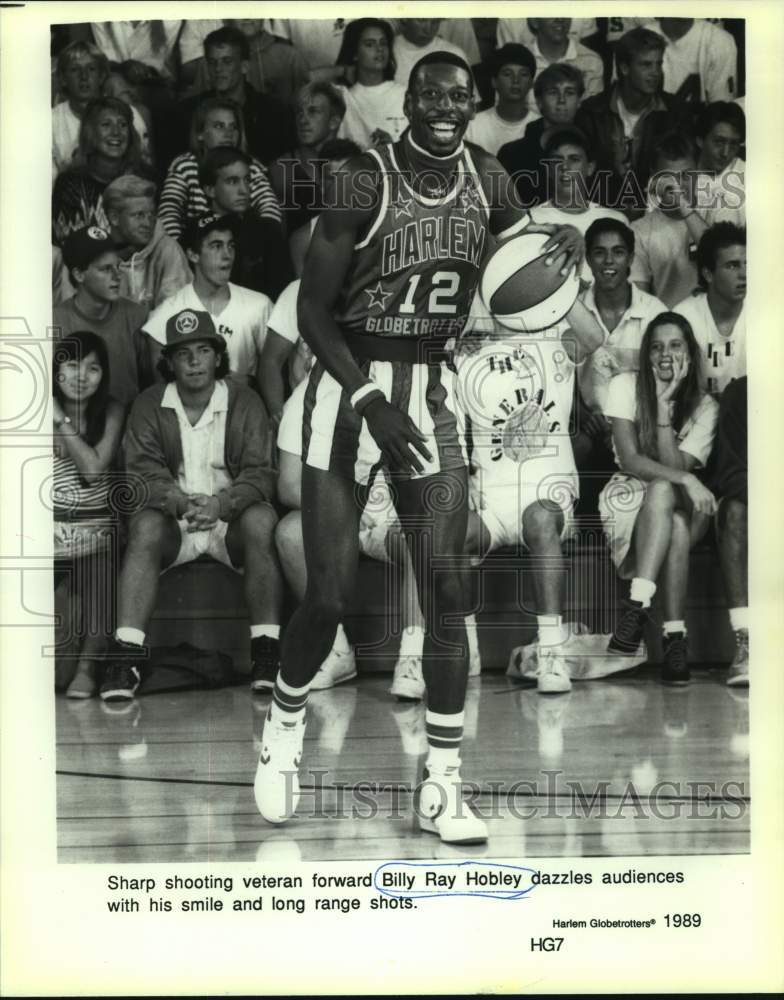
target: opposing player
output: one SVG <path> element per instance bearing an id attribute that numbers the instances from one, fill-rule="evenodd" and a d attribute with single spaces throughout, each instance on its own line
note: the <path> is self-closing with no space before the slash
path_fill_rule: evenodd
<path id="1" fill-rule="evenodd" d="M 302 492 L 303 530 L 308 572 L 307 594 L 286 631 L 281 668 L 266 721 L 255 783 L 256 802 L 264 818 L 279 823 L 295 813 L 299 793 L 298 770 L 305 727 L 305 710 L 310 682 L 329 650 L 352 593 L 357 568 L 359 523 L 366 483 L 379 465 L 389 469 L 397 513 L 407 533 L 427 626 L 424 663 L 427 698 L 426 724 L 429 752 L 417 809 L 420 827 L 454 843 L 482 842 L 487 836 L 485 824 L 460 802 L 459 757 L 467 676 L 464 581 L 454 562 L 464 544 L 467 513 L 467 469 L 453 408 L 451 373 L 438 355 L 447 339 L 461 334 L 491 235 L 506 236 L 522 230 L 531 220 L 508 200 L 511 183 L 496 160 L 477 148 L 466 148 L 461 141 L 474 111 L 473 83 L 468 66 L 459 57 L 439 52 L 423 57 L 411 72 L 404 108 L 410 126 L 398 143 L 368 152 L 348 165 L 343 205 L 328 209 L 321 215 L 306 260 L 298 306 L 301 331 L 319 360 L 311 373 L 305 409 Z M 551 253 L 566 254 L 552 264 L 567 269 L 582 258 L 582 238 L 572 227 L 543 227 Z"/>

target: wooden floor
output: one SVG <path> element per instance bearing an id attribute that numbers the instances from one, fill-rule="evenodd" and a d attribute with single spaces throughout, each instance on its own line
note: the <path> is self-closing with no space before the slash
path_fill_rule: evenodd
<path id="1" fill-rule="evenodd" d="M 688 690 L 662 688 L 653 674 L 576 683 L 570 694 L 546 698 L 496 672 L 470 682 L 462 769 L 464 780 L 478 783 L 477 806 L 489 824 L 490 842 L 481 848 L 451 848 L 413 829 L 410 792 L 418 780 L 425 743 L 422 706 L 398 703 L 388 694 L 389 676 L 373 675 L 311 696 L 302 775 L 305 792 L 298 815 L 285 827 L 269 827 L 256 812 L 251 789 L 267 698 L 253 697 L 245 687 L 141 697 L 124 713 L 111 712 L 96 699 L 82 704 L 57 697 L 58 839 L 61 862 L 178 862 L 438 858 L 482 856 L 510 858 L 748 853 L 749 849 L 748 694 L 727 689 L 719 669 L 700 672 Z M 658 782 L 667 782 L 654 799 L 649 797 Z"/>

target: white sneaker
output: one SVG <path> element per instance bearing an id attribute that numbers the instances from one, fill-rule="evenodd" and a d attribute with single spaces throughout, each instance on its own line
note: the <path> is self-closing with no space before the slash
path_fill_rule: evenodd
<path id="1" fill-rule="evenodd" d="M 357 674 L 354 650 L 352 646 L 347 653 L 332 649 L 314 677 L 310 685 L 310 690 L 322 690 L 331 688 L 338 684 L 354 678 Z"/>
<path id="2" fill-rule="evenodd" d="M 418 701 L 424 698 L 425 692 L 425 685 L 423 677 L 421 657 L 402 655 L 395 664 L 390 694 L 402 700 L 414 700 Z"/>
<path id="3" fill-rule="evenodd" d="M 254 783 L 254 795 L 257 807 L 264 819 L 271 823 L 282 823 L 295 814 L 300 795 L 298 770 L 300 765 L 306 724 L 304 714 L 300 720 L 292 724 L 283 723 L 271 718 L 271 711 L 268 711 L 262 738 L 262 748 L 259 756 Z"/>
<path id="4" fill-rule="evenodd" d="M 461 798 L 461 778 L 457 766 L 443 772 L 429 771 L 426 767 L 415 800 L 415 813 L 421 830 L 438 835 L 442 842 L 453 844 L 475 844 L 487 842 L 488 836 L 486 825 Z"/>
<path id="5" fill-rule="evenodd" d="M 543 694 L 559 694 L 569 692 L 571 688 L 571 682 L 568 668 L 564 659 L 554 651 L 539 647 L 538 653 L 539 668 L 537 678 L 537 690 Z"/>

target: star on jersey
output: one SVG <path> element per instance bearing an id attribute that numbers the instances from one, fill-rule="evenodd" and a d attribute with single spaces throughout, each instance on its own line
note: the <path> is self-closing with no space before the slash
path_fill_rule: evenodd
<path id="1" fill-rule="evenodd" d="M 409 218 L 413 218 L 411 210 L 413 199 L 411 198 L 406 199 L 401 197 L 394 203 L 395 219 L 396 222 L 403 214 Z"/>
<path id="2" fill-rule="evenodd" d="M 385 290 L 379 280 L 376 286 L 372 288 L 368 288 L 364 290 L 369 297 L 368 310 L 377 307 L 383 310 L 385 306 L 386 299 L 390 297 L 393 293 Z"/>
<path id="3" fill-rule="evenodd" d="M 472 210 L 480 212 L 478 193 L 472 181 L 466 180 L 457 200 L 459 205 L 463 210 L 468 211 Z"/>

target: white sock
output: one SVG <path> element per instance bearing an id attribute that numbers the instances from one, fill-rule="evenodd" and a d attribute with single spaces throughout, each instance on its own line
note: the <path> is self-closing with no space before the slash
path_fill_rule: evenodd
<path id="1" fill-rule="evenodd" d="M 669 621 L 664 621 L 662 626 L 664 635 L 667 636 L 677 633 L 681 633 L 686 635 L 686 625 L 684 620 L 673 620 Z"/>
<path id="2" fill-rule="evenodd" d="M 342 624 L 338 624 L 336 635 L 332 648 L 333 651 L 344 654 L 349 654 L 352 648 L 350 644 Z"/>
<path id="3" fill-rule="evenodd" d="M 251 639 L 267 636 L 271 638 L 278 639 L 280 638 L 280 626 L 276 624 L 258 624 L 250 626 L 250 635 Z"/>
<path id="4" fill-rule="evenodd" d="M 656 583 L 644 578 L 634 577 L 631 586 L 630 599 L 641 604 L 643 608 L 647 608 L 651 606 L 652 599 L 656 592 Z"/>
<path id="5" fill-rule="evenodd" d="M 462 738 L 464 721 L 464 712 L 444 714 L 426 710 L 425 716 L 426 730 L 429 745 L 426 766 L 429 771 L 445 772 L 451 768 L 459 768 L 460 760 L 460 742 Z M 443 744 L 446 740 L 453 741 L 451 746 L 434 746 L 434 741 Z"/>
<path id="6" fill-rule="evenodd" d="M 117 640 L 139 646 L 143 646 L 145 642 L 145 632 L 136 628 L 126 627 L 118 627 L 115 634 Z"/>
<path id="7" fill-rule="evenodd" d="M 748 631 L 748 607 L 737 607 L 729 609 L 730 623 L 733 631 L 744 630 Z"/>
<path id="8" fill-rule="evenodd" d="M 424 629 L 420 626 L 408 626 L 403 630 L 400 644 L 399 657 L 408 657 L 421 658 L 424 644 Z"/>
<path id="9" fill-rule="evenodd" d="M 469 653 L 469 657 L 473 657 L 479 653 L 477 625 L 474 613 L 465 616 L 465 623 L 468 647 Z"/>
<path id="10" fill-rule="evenodd" d="M 538 645 L 541 647 L 556 647 L 565 643 L 568 637 L 567 629 L 562 620 L 562 615 L 548 614 L 543 615 L 537 615 L 538 637 Z"/>

